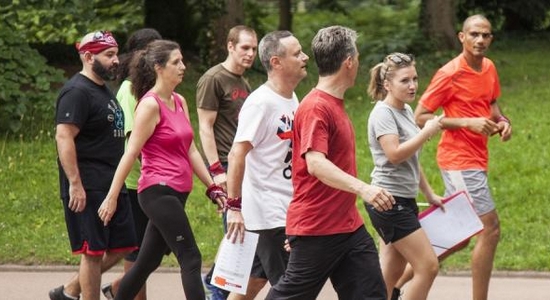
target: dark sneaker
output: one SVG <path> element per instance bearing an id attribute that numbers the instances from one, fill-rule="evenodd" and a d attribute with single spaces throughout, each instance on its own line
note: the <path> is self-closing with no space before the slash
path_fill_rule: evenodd
<path id="1" fill-rule="evenodd" d="M 72 298 L 65 296 L 64 291 L 64 286 L 62 285 L 49 291 L 49 298 L 52 300 L 73 300 Z M 78 297 L 75 299 L 79 299 Z"/>
<path id="2" fill-rule="evenodd" d="M 391 300 L 399 300 L 401 295 L 401 293 L 400 289 L 394 287 L 393 290 Z"/>
<path id="3" fill-rule="evenodd" d="M 111 300 L 115 299 L 114 298 L 114 295 L 112 289 L 112 283 L 107 283 L 103 285 L 102 284 L 101 290 L 106 299 Z"/>

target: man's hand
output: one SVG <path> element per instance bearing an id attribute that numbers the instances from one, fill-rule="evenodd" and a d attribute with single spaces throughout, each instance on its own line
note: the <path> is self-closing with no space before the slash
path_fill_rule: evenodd
<path id="1" fill-rule="evenodd" d="M 436 116 L 432 119 L 429 119 L 424 125 L 423 130 L 427 130 L 426 131 L 429 135 L 431 137 L 439 132 L 442 128 L 441 119 L 445 116 L 443 115 L 439 115 L 441 116 Z"/>
<path id="2" fill-rule="evenodd" d="M 467 119 L 467 121 L 466 128 L 474 132 L 488 136 L 489 136 L 497 132 L 498 132 L 499 128 L 497 124 L 491 120 L 490 119 L 479 117 L 481 118 L 471 118 Z"/>
<path id="3" fill-rule="evenodd" d="M 232 243 L 235 243 L 238 239 L 239 243 L 244 243 L 244 237 L 245 231 L 244 220 L 240 211 L 236 211 L 234 210 L 228 209 L 226 213 L 227 225 L 227 232 L 226 237 L 231 240 Z"/>
<path id="4" fill-rule="evenodd" d="M 286 239 L 285 239 L 283 247 L 286 252 L 290 252 L 291 250 L 290 242 L 288 238 Z"/>
<path id="5" fill-rule="evenodd" d="M 376 186 L 368 185 L 366 189 L 360 195 L 367 203 L 373 206 L 376 210 L 381 211 L 386 211 L 391 209 L 395 203 L 393 196 L 387 191 Z"/>
<path id="6" fill-rule="evenodd" d="M 69 198 L 68 208 L 74 212 L 76 213 L 84 211 L 86 204 L 86 194 L 84 189 L 81 183 L 77 184 L 70 184 L 69 188 L 69 192 L 70 200 Z"/>
<path id="7" fill-rule="evenodd" d="M 505 142 L 506 141 L 510 140 L 510 139 L 512 135 L 512 127 L 510 123 L 505 121 L 499 121 L 497 125 L 498 127 L 498 133 L 499 133 L 501 137 L 501 141 Z"/>

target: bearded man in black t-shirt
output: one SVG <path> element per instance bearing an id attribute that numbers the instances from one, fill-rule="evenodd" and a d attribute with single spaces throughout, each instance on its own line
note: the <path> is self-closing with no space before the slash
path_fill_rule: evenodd
<path id="1" fill-rule="evenodd" d="M 82 298 L 87 299 L 99 300 L 100 294 L 101 273 L 109 269 L 126 255 L 137 248 L 137 245 L 128 195 L 124 188 L 120 195 L 117 212 L 106 227 L 99 218 L 97 212 L 110 187 L 115 170 L 124 151 L 124 118 L 122 110 L 114 95 L 106 85 L 106 81 L 112 79 L 118 65 L 118 45 L 110 32 L 99 31 L 88 34 L 76 45 L 83 65 L 82 71 L 73 76 L 60 91 L 56 107 L 56 142 L 58 154 L 60 193 L 64 208 L 66 225 L 73 254 L 81 254 L 80 268 L 79 273 L 66 284 L 51 290 L 49 294 L 51 300 L 76 299 L 82 294 Z"/>

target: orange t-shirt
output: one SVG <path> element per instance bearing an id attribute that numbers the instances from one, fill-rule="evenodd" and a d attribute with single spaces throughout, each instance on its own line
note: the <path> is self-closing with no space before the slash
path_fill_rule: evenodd
<path id="1" fill-rule="evenodd" d="M 483 59 L 481 72 L 477 72 L 468 66 L 465 58 L 461 54 L 439 69 L 432 80 L 418 103 L 428 110 L 434 112 L 439 108 L 443 109 L 445 116 L 450 118 L 479 117 L 491 118 L 491 103 L 500 96 L 500 86 L 497 71 L 492 61 L 487 58 Z M 478 169 L 487 170 L 488 158 L 487 136 L 473 132 L 465 128 L 449 130 L 444 130 L 438 146 L 437 161 L 440 168 L 446 170 L 457 170 Z"/>

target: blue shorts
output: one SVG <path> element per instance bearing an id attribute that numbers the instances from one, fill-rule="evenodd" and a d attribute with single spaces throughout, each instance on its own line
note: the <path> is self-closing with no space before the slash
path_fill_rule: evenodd
<path id="1" fill-rule="evenodd" d="M 130 251 L 137 249 L 137 243 L 132 214 L 128 194 L 124 193 L 119 194 L 117 209 L 108 225 L 104 226 L 98 214 L 98 210 L 107 193 L 102 191 L 86 191 L 86 206 L 83 212 L 75 213 L 68 208 L 69 198 L 62 199 L 65 213 L 65 218 L 71 247 L 73 254 L 84 254 L 97 256 L 101 256 L 107 251 L 119 252 Z"/>

